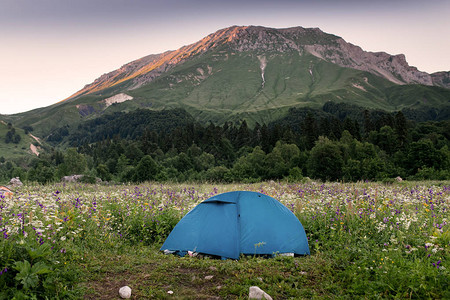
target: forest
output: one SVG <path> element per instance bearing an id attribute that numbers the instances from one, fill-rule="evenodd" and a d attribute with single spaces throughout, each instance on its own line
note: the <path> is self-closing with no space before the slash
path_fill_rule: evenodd
<path id="1" fill-rule="evenodd" d="M 255 182 L 263 180 L 277 180 L 300 181 L 306 177 L 323 181 L 392 181 L 397 177 L 413 180 L 436 179 L 441 180 L 450 179 L 450 121 L 446 119 L 439 121 L 439 117 L 430 112 L 405 111 L 389 112 L 378 110 L 370 110 L 347 104 L 328 102 L 321 109 L 303 108 L 292 108 L 284 118 L 270 124 L 260 124 L 250 127 L 245 119 L 237 123 L 227 122 L 220 126 L 209 121 L 199 122 L 183 109 L 156 111 L 141 109 L 130 112 L 115 113 L 81 123 L 75 128 L 65 127 L 55 130 L 46 140 L 55 146 L 25 165 L 0 157 L 0 181 L 19 176 L 22 180 L 44 183 L 59 181 L 65 175 L 82 174 L 85 181 L 94 182 L 98 177 L 104 181 L 122 182 L 165 181 L 182 182 L 191 181 L 226 182 Z M 56 146 L 62 144 L 68 146 L 63 149 Z"/>

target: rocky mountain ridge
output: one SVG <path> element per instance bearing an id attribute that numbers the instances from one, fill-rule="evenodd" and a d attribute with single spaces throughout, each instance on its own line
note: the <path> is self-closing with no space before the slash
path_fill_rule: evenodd
<path id="1" fill-rule="evenodd" d="M 94 93 L 123 83 L 125 89 L 134 89 L 149 83 L 172 68 L 208 51 L 215 49 L 243 52 L 248 52 L 252 51 L 260 54 L 269 52 L 282 53 L 293 51 L 297 52 L 301 55 L 307 52 L 319 58 L 340 66 L 369 72 L 386 79 L 397 84 L 414 84 L 433 85 L 450 88 L 449 72 L 440 72 L 432 74 L 422 72 L 408 64 L 403 54 L 393 55 L 383 52 L 367 52 L 337 36 L 326 33 L 317 28 L 307 28 L 297 27 L 282 29 L 269 28 L 258 26 L 233 26 L 216 31 L 197 42 L 183 47 L 177 50 L 147 56 L 124 65 L 119 69 L 103 75 L 67 99 L 73 99 L 79 96 Z"/>

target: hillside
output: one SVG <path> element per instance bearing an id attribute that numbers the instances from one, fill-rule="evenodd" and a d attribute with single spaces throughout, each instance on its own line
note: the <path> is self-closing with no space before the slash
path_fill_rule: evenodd
<path id="1" fill-rule="evenodd" d="M 17 127 L 32 126 L 36 135 L 45 138 L 66 125 L 75 126 L 108 113 L 132 111 L 139 108 L 158 110 L 182 108 L 202 124 L 211 121 L 218 124 L 246 119 L 251 127 L 256 123 L 268 123 L 286 115 L 291 107 L 304 107 L 319 108 L 328 101 L 352 104 L 373 109 L 392 111 L 407 109 L 419 110 L 432 108 L 438 111 L 447 111 L 450 104 L 450 92 L 447 72 L 428 74 L 408 65 L 403 55 L 392 55 L 382 52 L 376 53 L 366 52 L 337 36 L 325 33 L 316 28 L 296 28 L 278 29 L 250 26 L 232 26 L 218 31 L 193 44 L 185 46 L 177 50 L 148 56 L 129 63 L 114 71 L 103 75 L 67 99 L 48 107 L 10 116 L 0 116 L 4 121 L 11 122 Z"/>
<path id="2" fill-rule="evenodd" d="M 0 157 L 6 158 L 14 160 L 21 158 L 25 156 L 30 157 L 36 157 L 40 153 L 44 151 L 42 147 L 42 142 L 39 138 L 35 137 L 30 133 L 25 133 L 25 130 L 9 125 L 5 121 L 0 121 Z"/>

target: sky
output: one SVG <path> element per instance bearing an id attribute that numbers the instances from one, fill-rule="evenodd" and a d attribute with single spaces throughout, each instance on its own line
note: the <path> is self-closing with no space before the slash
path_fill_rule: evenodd
<path id="1" fill-rule="evenodd" d="M 176 49 L 195 42 L 220 29 L 234 25 L 257 25 L 276 28 L 300 26 L 305 27 L 317 27 L 326 32 L 337 35 L 367 51 L 382 51 L 392 54 L 404 53 L 409 64 L 424 72 L 450 71 L 450 0 L 267 0 L 101 0 L 0 0 L 0 114 L 12 114 L 50 105 L 67 98 L 105 73 L 115 70 L 127 63 L 147 55 Z"/>

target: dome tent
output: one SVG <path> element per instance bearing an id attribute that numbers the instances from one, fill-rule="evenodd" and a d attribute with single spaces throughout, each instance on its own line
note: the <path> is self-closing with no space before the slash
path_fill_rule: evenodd
<path id="1" fill-rule="evenodd" d="M 306 235 L 303 227 L 295 215 L 286 207 L 274 198 L 257 192 L 241 191 L 235 191 L 216 195 L 200 203 L 179 221 L 160 249 L 175 252 L 183 256 L 187 251 L 191 251 L 205 254 L 219 256 L 223 258 L 239 259 L 240 254 L 253 255 L 271 255 L 277 253 L 293 253 L 299 255 L 306 255 L 310 254 Z"/>

